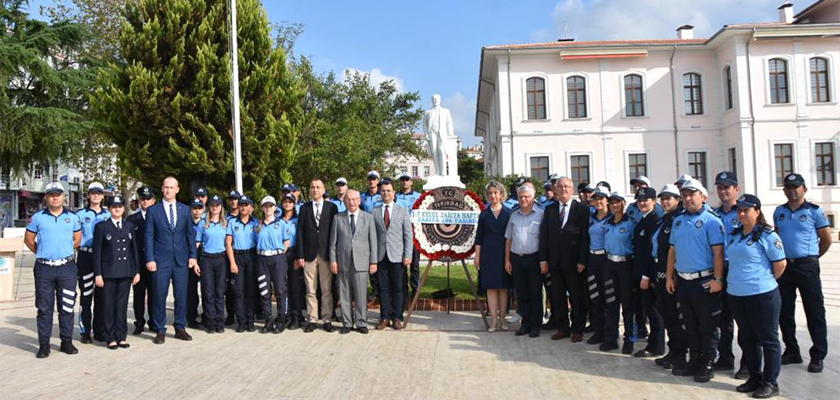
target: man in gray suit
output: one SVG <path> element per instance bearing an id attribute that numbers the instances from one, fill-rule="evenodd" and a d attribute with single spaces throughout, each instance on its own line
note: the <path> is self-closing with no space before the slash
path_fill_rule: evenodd
<path id="1" fill-rule="evenodd" d="M 386 178 L 381 181 L 379 191 L 383 204 L 375 208 L 372 212 L 374 218 L 378 240 L 378 269 L 377 276 L 379 288 L 380 306 L 380 323 L 375 329 L 380 330 L 387 328 L 390 324 L 396 331 L 402 328 L 402 319 L 405 297 L 404 289 L 406 278 L 406 270 L 410 266 L 412 257 L 412 228 L 408 210 L 396 204 L 395 200 L 396 192 L 392 181 Z"/>
<path id="2" fill-rule="evenodd" d="M 336 215 L 330 231 L 329 251 L 332 273 L 338 275 L 340 303 L 343 326 L 340 330 L 341 335 L 349 333 L 353 326 L 352 316 L 355 316 L 355 323 L 359 333 L 368 334 L 366 323 L 367 299 L 367 283 L 369 279 L 369 273 L 377 273 L 377 237 L 372 216 L 360 209 L 361 200 L 359 192 L 354 190 L 348 190 L 344 199 L 347 210 Z M 355 309 L 351 312 L 351 304 L 355 300 Z"/>

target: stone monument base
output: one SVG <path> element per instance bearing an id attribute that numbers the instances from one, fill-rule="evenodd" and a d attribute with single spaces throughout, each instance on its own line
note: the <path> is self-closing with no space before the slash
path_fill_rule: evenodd
<path id="1" fill-rule="evenodd" d="M 455 187 L 465 189 L 465 185 L 461 182 L 460 177 L 455 175 L 451 176 L 432 175 L 426 178 L 426 184 L 423 186 L 423 190 L 426 191 L 433 190 L 440 187 Z"/>

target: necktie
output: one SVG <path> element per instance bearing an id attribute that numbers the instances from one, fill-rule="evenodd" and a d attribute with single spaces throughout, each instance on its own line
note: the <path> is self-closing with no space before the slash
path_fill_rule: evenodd
<path id="1" fill-rule="evenodd" d="M 320 221 L 321 213 L 321 204 L 319 203 L 315 203 L 315 216 L 316 226 L 318 226 Z"/>
<path id="2" fill-rule="evenodd" d="M 169 211 L 169 217 L 171 229 L 173 229 L 174 231 L 175 225 L 175 220 L 174 209 L 174 205 L 172 204 L 170 204 Z"/>
<path id="3" fill-rule="evenodd" d="M 118 220 L 116 225 L 119 231 L 121 231 L 121 222 L 119 221 Z"/>
<path id="4" fill-rule="evenodd" d="M 384 215 L 384 222 L 386 229 L 388 229 L 390 225 L 390 220 L 389 205 L 387 205 L 385 206 Z"/>
<path id="5" fill-rule="evenodd" d="M 566 204 L 561 204 L 561 207 L 559 215 L 560 229 L 562 230 L 564 226 L 564 222 L 566 210 Z"/>
<path id="6" fill-rule="evenodd" d="M 351 232 L 353 234 L 355 234 L 356 229 L 355 214 L 350 214 L 350 218 Z"/>

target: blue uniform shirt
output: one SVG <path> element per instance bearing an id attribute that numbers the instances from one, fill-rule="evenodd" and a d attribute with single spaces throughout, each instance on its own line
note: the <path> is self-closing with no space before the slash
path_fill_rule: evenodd
<path id="1" fill-rule="evenodd" d="M 248 224 L 243 223 L 239 217 L 228 221 L 226 236 L 233 236 L 232 246 L 234 250 L 248 250 L 253 249 L 256 245 L 256 240 L 255 229 L 257 222 L 253 218 L 249 218 Z"/>
<path id="2" fill-rule="evenodd" d="M 232 220 L 237 218 L 237 216 L 230 214 L 232 213 L 227 213 L 225 217 L 228 222 Z"/>
<path id="3" fill-rule="evenodd" d="M 298 217 L 296 216 L 287 221 L 281 218 L 281 221 L 286 224 L 286 236 L 290 241 L 290 247 L 296 246 L 296 234 Z"/>
<path id="4" fill-rule="evenodd" d="M 110 218 L 111 216 L 110 212 L 103 206 L 98 214 L 90 208 L 85 208 L 76 212 L 81 225 L 82 233 L 82 239 L 79 247 L 91 247 L 93 243 L 94 229 L 97 224 Z"/>
<path id="5" fill-rule="evenodd" d="M 338 210 L 338 213 L 343 212 L 346 210 L 346 206 L 343 201 L 337 198 L 338 197 L 334 197 L 330 199 L 329 200 L 329 201 L 336 205 Z"/>
<path id="6" fill-rule="evenodd" d="M 637 223 L 641 221 L 644 216 L 639 209 L 637 203 L 633 201 L 627 208 L 625 212 L 628 216 L 631 219 Z M 656 203 L 654 209 L 658 217 L 661 218 L 665 215 L 664 209 L 663 209 L 660 204 Z"/>
<path id="7" fill-rule="evenodd" d="M 705 271 L 714 268 L 714 258 L 712 246 L 723 245 L 724 241 L 723 225 L 720 219 L 707 208 L 702 208 L 696 213 L 683 212 L 675 217 L 669 242 L 675 247 L 676 255 L 676 271 L 687 273 Z"/>
<path id="8" fill-rule="evenodd" d="M 37 259 L 60 260 L 73 256 L 75 251 L 74 246 L 74 233 L 81 230 L 81 224 L 78 216 L 65 208 L 57 217 L 51 214 L 48 209 L 44 209 L 36 213 L 32 218 L 26 229 L 36 234 L 37 249 L 36 256 Z"/>
<path id="9" fill-rule="evenodd" d="M 785 251 L 780 237 L 770 229 L 765 229 L 759 232 L 760 226 L 756 226 L 754 232 L 744 236 L 740 230 L 728 236 L 729 267 L 727 279 L 727 293 L 736 296 L 750 296 L 765 293 L 774 289 L 778 286 L 773 274 L 772 263 L 785 259 Z M 754 241 L 755 234 L 758 234 L 758 241 Z"/>
<path id="10" fill-rule="evenodd" d="M 608 219 L 612 218 L 612 214 L 608 213 L 604 219 L 598 221 L 597 212 L 590 215 L 589 222 L 589 241 L 590 243 L 589 250 L 601 250 L 605 249 L 605 235 L 606 231 L 603 225 L 606 221 Z"/>
<path id="11" fill-rule="evenodd" d="M 197 226 L 196 242 L 201 243 L 204 252 L 214 254 L 225 252 L 225 240 L 227 233 L 227 229 L 218 222 L 210 222 L 208 227 L 205 229 L 205 220 L 202 220 Z"/>
<path id="12" fill-rule="evenodd" d="M 378 192 L 372 196 L 367 190 L 360 195 L 361 199 L 361 209 L 369 213 L 375 208 L 382 204 L 381 196 Z"/>
<path id="13" fill-rule="evenodd" d="M 256 234 L 257 248 L 258 251 L 265 251 L 278 250 L 285 251 L 286 249 L 284 242 L 285 240 L 289 239 L 286 235 L 286 223 L 280 219 L 276 219 L 266 226 L 263 222 L 260 222 L 261 226 L 259 230 Z"/>
<path id="14" fill-rule="evenodd" d="M 824 212 L 819 206 L 806 201 L 795 211 L 791 211 L 787 204 L 776 207 L 773 217 L 775 226 L 783 243 L 786 258 L 793 259 L 807 257 L 815 257 L 819 255 L 819 238 L 817 234 L 817 230 L 830 226 Z"/>
<path id="15" fill-rule="evenodd" d="M 397 204 L 402 206 L 407 209 L 410 214 L 413 210 L 413 206 L 416 201 L 420 196 L 420 193 L 412 190 L 410 193 L 406 194 L 401 191 L 396 194 L 396 200 Z"/>
<path id="16" fill-rule="evenodd" d="M 556 203 L 556 200 L 552 198 L 553 199 L 549 199 L 543 202 L 538 202 L 534 205 L 542 209 L 544 209 L 553 204 Z"/>
<path id="17" fill-rule="evenodd" d="M 514 198 L 509 198 L 502 204 L 506 207 L 512 210 L 513 211 L 515 211 L 519 209 L 519 204 L 518 199 Z"/>
<path id="18" fill-rule="evenodd" d="M 720 218 L 723 225 L 724 233 L 725 237 L 728 237 L 734 230 L 740 226 L 738 219 L 738 211 L 737 206 L 733 206 L 728 213 L 724 211 L 723 206 L 713 209 L 713 212 Z M 727 249 L 728 245 L 728 241 L 725 241 L 724 246 L 724 260 L 728 261 L 728 253 Z"/>
<path id="19" fill-rule="evenodd" d="M 634 230 L 637 223 L 626 215 L 617 223 L 614 223 L 612 218 L 605 220 L 602 225 L 605 232 L 604 237 L 604 248 L 609 255 L 622 256 L 629 256 L 633 254 L 633 246 L 632 242 Z"/>

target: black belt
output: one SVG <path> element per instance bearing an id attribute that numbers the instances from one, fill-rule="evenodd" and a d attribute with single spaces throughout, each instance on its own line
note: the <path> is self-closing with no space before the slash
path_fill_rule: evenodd
<path id="1" fill-rule="evenodd" d="M 203 254 L 202 252 L 202 257 L 209 258 L 209 259 L 222 258 L 226 255 L 225 254 L 224 252 L 216 253 L 210 253 L 204 252 Z"/>
<path id="2" fill-rule="evenodd" d="M 512 252 L 511 253 L 511 254 L 516 256 L 522 258 L 534 257 L 539 255 L 539 252 L 537 252 L 526 254 L 520 254 Z"/>
<path id="3" fill-rule="evenodd" d="M 791 259 L 787 259 L 788 263 L 795 264 L 795 263 L 816 262 L 818 261 L 818 256 L 810 256 L 806 257 Z"/>
<path id="4" fill-rule="evenodd" d="M 247 254 L 255 252 L 255 248 L 250 248 L 252 249 L 242 250 L 234 250 L 234 254 Z"/>

